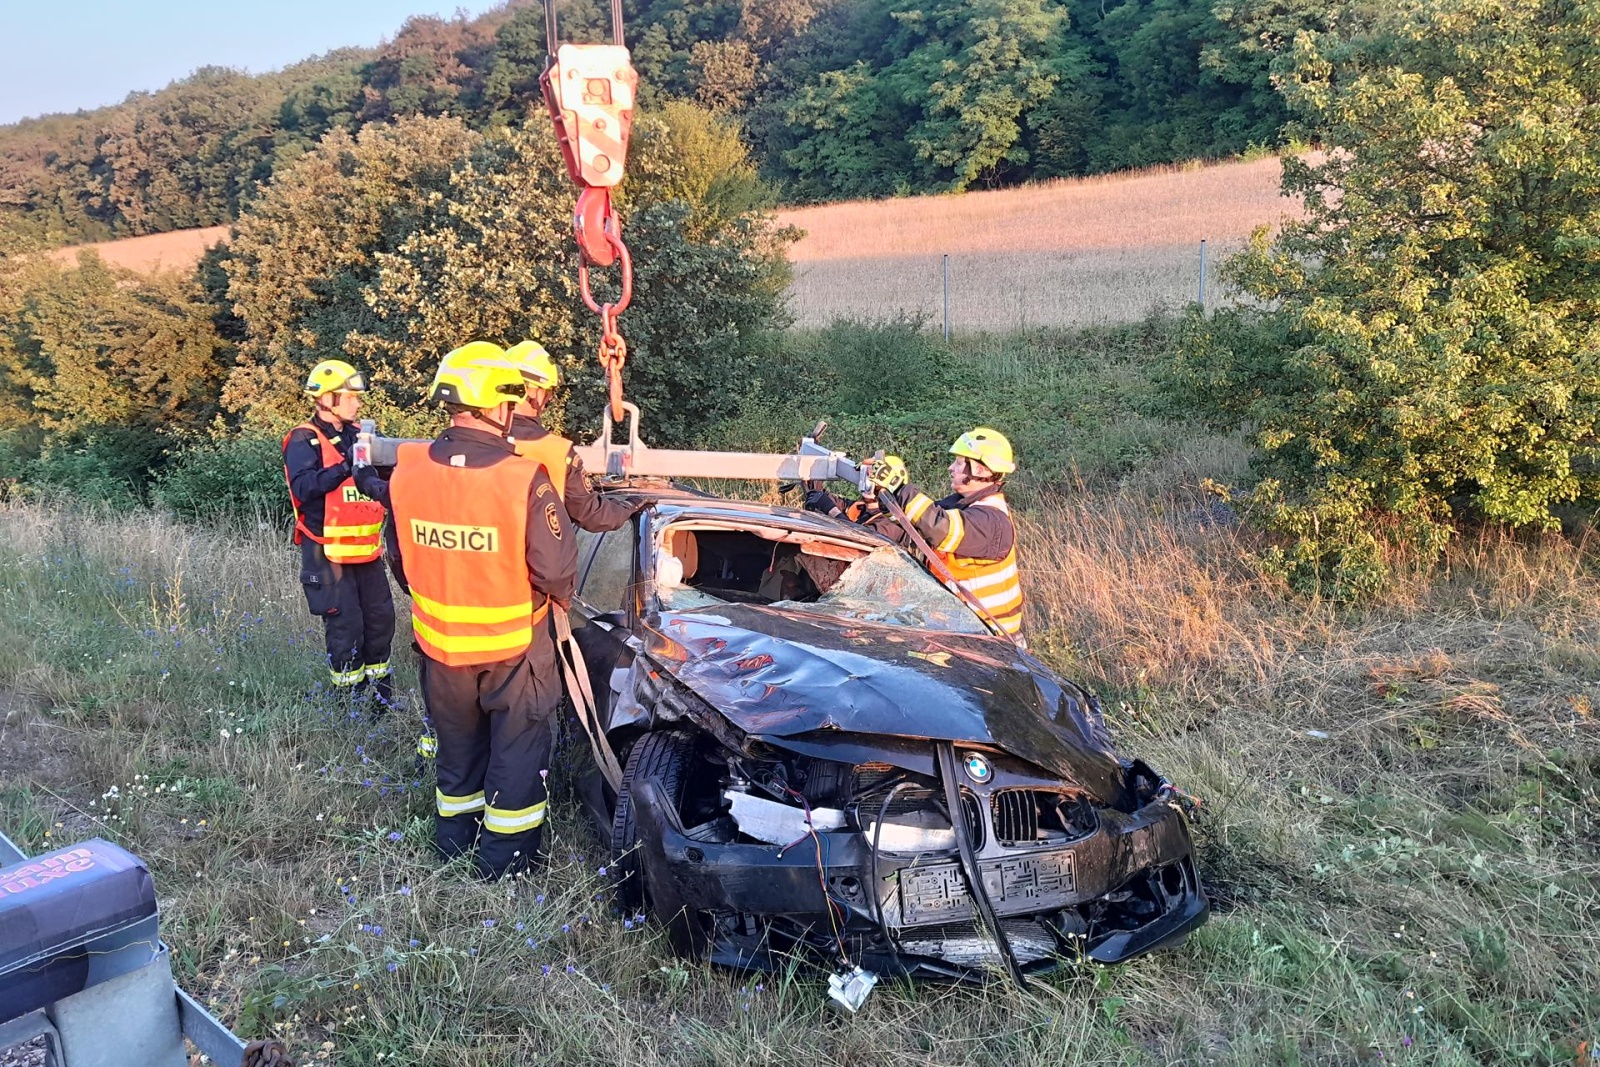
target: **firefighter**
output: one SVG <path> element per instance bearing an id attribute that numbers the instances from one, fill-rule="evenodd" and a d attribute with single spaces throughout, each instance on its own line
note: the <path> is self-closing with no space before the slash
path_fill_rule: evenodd
<path id="1" fill-rule="evenodd" d="M 955 457 L 949 466 L 951 494 L 936 501 L 909 482 L 907 468 L 901 458 L 893 455 L 870 465 L 866 476 L 873 487 L 891 492 L 915 527 L 966 593 L 972 596 L 1005 633 L 1021 640 L 1023 604 L 1017 561 L 1017 531 L 1003 492 L 1004 478 L 1017 470 L 1012 447 L 1004 436 L 991 428 L 979 427 L 961 435 L 948 450 Z M 869 519 L 874 528 L 899 541 L 904 534 L 890 515 Z"/>
<path id="2" fill-rule="evenodd" d="M 550 762 L 552 723 L 562 691 L 550 628 L 550 612 L 567 610 L 574 591 L 577 565 L 576 541 L 553 477 L 538 457 L 517 455 L 511 439 L 512 408 L 526 394 L 522 376 L 497 345 L 475 341 L 451 352 L 441 361 L 429 395 L 448 409 L 451 423 L 434 442 L 402 444 L 389 485 L 398 547 L 412 597 L 413 633 L 425 660 L 422 678 L 424 700 L 437 737 L 435 840 L 444 859 L 472 852 L 479 876 L 491 880 L 514 874 L 537 860 L 548 807 L 544 778 Z"/>
<path id="3" fill-rule="evenodd" d="M 562 487 L 564 504 L 571 522 L 582 530 L 598 533 L 618 529 L 645 505 L 606 499 L 593 491 L 587 481 L 581 459 L 576 454 L 571 441 L 546 429 L 540 420 L 560 382 L 560 371 L 555 361 L 540 343 L 526 339 L 507 350 L 506 358 L 520 370 L 528 392 L 515 409 L 512 434 L 518 454 L 540 459 Z"/>
<path id="4" fill-rule="evenodd" d="M 336 691 L 357 695 L 371 689 L 380 712 L 393 701 L 389 659 L 396 617 L 392 594 L 382 562 L 387 483 L 370 467 L 353 468 L 351 458 L 357 435 L 355 422 L 366 386 L 363 376 L 345 360 L 325 360 L 312 368 L 303 391 L 316 405 L 311 419 L 287 433 L 282 446 L 286 479 L 295 516 L 295 541 L 301 548 L 301 581 L 311 615 L 323 618 L 330 680 Z"/>

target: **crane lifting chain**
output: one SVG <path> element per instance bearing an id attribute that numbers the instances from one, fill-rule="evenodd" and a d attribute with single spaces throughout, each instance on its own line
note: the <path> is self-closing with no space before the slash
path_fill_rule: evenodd
<path id="1" fill-rule="evenodd" d="M 597 355 L 608 379 L 609 405 L 613 423 L 623 420 L 621 373 L 628 351 L 616 321 L 630 303 L 632 294 L 632 261 L 611 202 L 611 189 L 623 179 L 638 79 L 623 39 L 621 0 L 611 0 L 613 39 L 611 44 L 559 43 L 554 0 L 545 0 L 548 59 L 540 83 L 568 172 L 580 189 L 574 214 L 574 234 L 580 253 L 578 277 L 580 292 L 587 307 L 600 316 L 602 331 Z M 620 292 L 615 302 L 600 304 L 591 291 L 590 268 L 618 267 Z"/>

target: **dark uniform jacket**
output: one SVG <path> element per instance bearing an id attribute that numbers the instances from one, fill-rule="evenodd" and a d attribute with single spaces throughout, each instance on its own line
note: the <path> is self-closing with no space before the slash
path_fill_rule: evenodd
<path id="1" fill-rule="evenodd" d="M 351 475 L 350 455 L 357 436 L 357 428 L 351 424 L 337 430 L 319 415 L 311 419 L 344 458 L 344 463 L 330 467 L 323 467 L 320 445 L 310 430 L 296 429 L 290 435 L 283 454 L 291 491 L 301 503 L 301 514 L 307 527 L 320 536 L 324 528 L 325 496 Z M 355 482 L 359 491 L 370 498 L 388 506 L 387 482 L 370 466 L 355 471 Z"/>
<path id="2" fill-rule="evenodd" d="M 542 468 L 535 477 L 529 499 L 526 544 L 526 556 L 535 592 L 563 603 L 570 603 L 575 592 L 578 564 L 576 538 L 564 509 L 554 503 L 554 485 Z M 429 455 L 435 462 L 450 464 L 453 457 L 462 457 L 457 465 L 472 468 L 487 467 L 514 455 L 514 443 L 489 431 L 453 426 L 446 429 L 429 447 Z M 555 506 L 554 529 L 545 514 L 545 508 Z M 545 601 L 536 597 L 534 607 L 538 609 Z"/>
<path id="3" fill-rule="evenodd" d="M 960 512 L 963 527 L 961 536 L 949 550 L 954 555 L 974 559 L 1002 559 L 1016 544 L 1016 530 L 1010 516 L 995 508 L 974 508 L 970 506 L 1001 492 L 1000 486 L 992 485 L 970 495 L 952 494 L 937 500 L 912 524 L 932 547 L 939 548 L 950 534 L 952 520 L 949 512 Z M 831 494 L 818 492 L 807 496 L 808 509 L 831 513 L 836 509 L 898 544 L 907 541 L 904 531 L 894 517 L 878 509 L 857 509 Z M 896 499 L 909 514 L 913 501 L 919 496 L 928 496 L 914 486 L 906 485 L 895 492 Z"/>
<path id="4" fill-rule="evenodd" d="M 621 528 L 637 510 L 637 506 L 618 500 L 607 499 L 594 492 L 587 481 L 582 462 L 573 449 L 569 448 L 564 479 L 563 499 L 571 521 L 582 530 L 598 533 Z M 517 441 L 536 441 L 550 434 L 537 419 L 517 414 L 513 419 L 512 436 Z"/>

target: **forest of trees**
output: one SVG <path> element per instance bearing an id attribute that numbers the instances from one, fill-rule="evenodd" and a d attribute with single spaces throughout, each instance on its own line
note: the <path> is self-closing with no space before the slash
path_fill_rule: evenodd
<path id="1" fill-rule="evenodd" d="M 963 189 L 1226 155 L 1277 143 L 1286 114 L 1268 68 L 1299 28 L 1316 27 L 1327 0 L 623 0 L 645 110 L 675 99 L 694 101 L 737 124 L 762 176 L 791 202 Z M 412 18 L 379 49 L 338 51 L 265 76 L 207 67 L 160 91 L 135 93 L 118 106 L 0 126 L 0 210 L 20 211 L 38 230 L 63 240 L 101 239 L 230 222 L 272 172 L 312 149 L 325 134 L 414 115 L 455 117 L 479 133 L 520 123 L 538 103 L 537 79 L 546 58 L 543 7 L 535 0 L 514 0 L 478 18 Z M 595 0 L 561 0 L 562 33 L 569 40 L 601 40 L 608 31 L 609 5 Z"/>

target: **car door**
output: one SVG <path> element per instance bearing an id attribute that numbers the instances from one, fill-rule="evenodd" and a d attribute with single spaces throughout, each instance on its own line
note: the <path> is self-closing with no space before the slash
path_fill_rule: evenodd
<path id="1" fill-rule="evenodd" d="M 612 676 L 632 664 L 634 643 L 630 630 L 635 616 L 634 592 L 638 571 L 638 517 L 618 529 L 602 533 L 579 532 L 579 581 L 571 615 L 573 636 L 585 660 L 601 718 L 609 731 L 616 694 L 612 685 Z"/>

